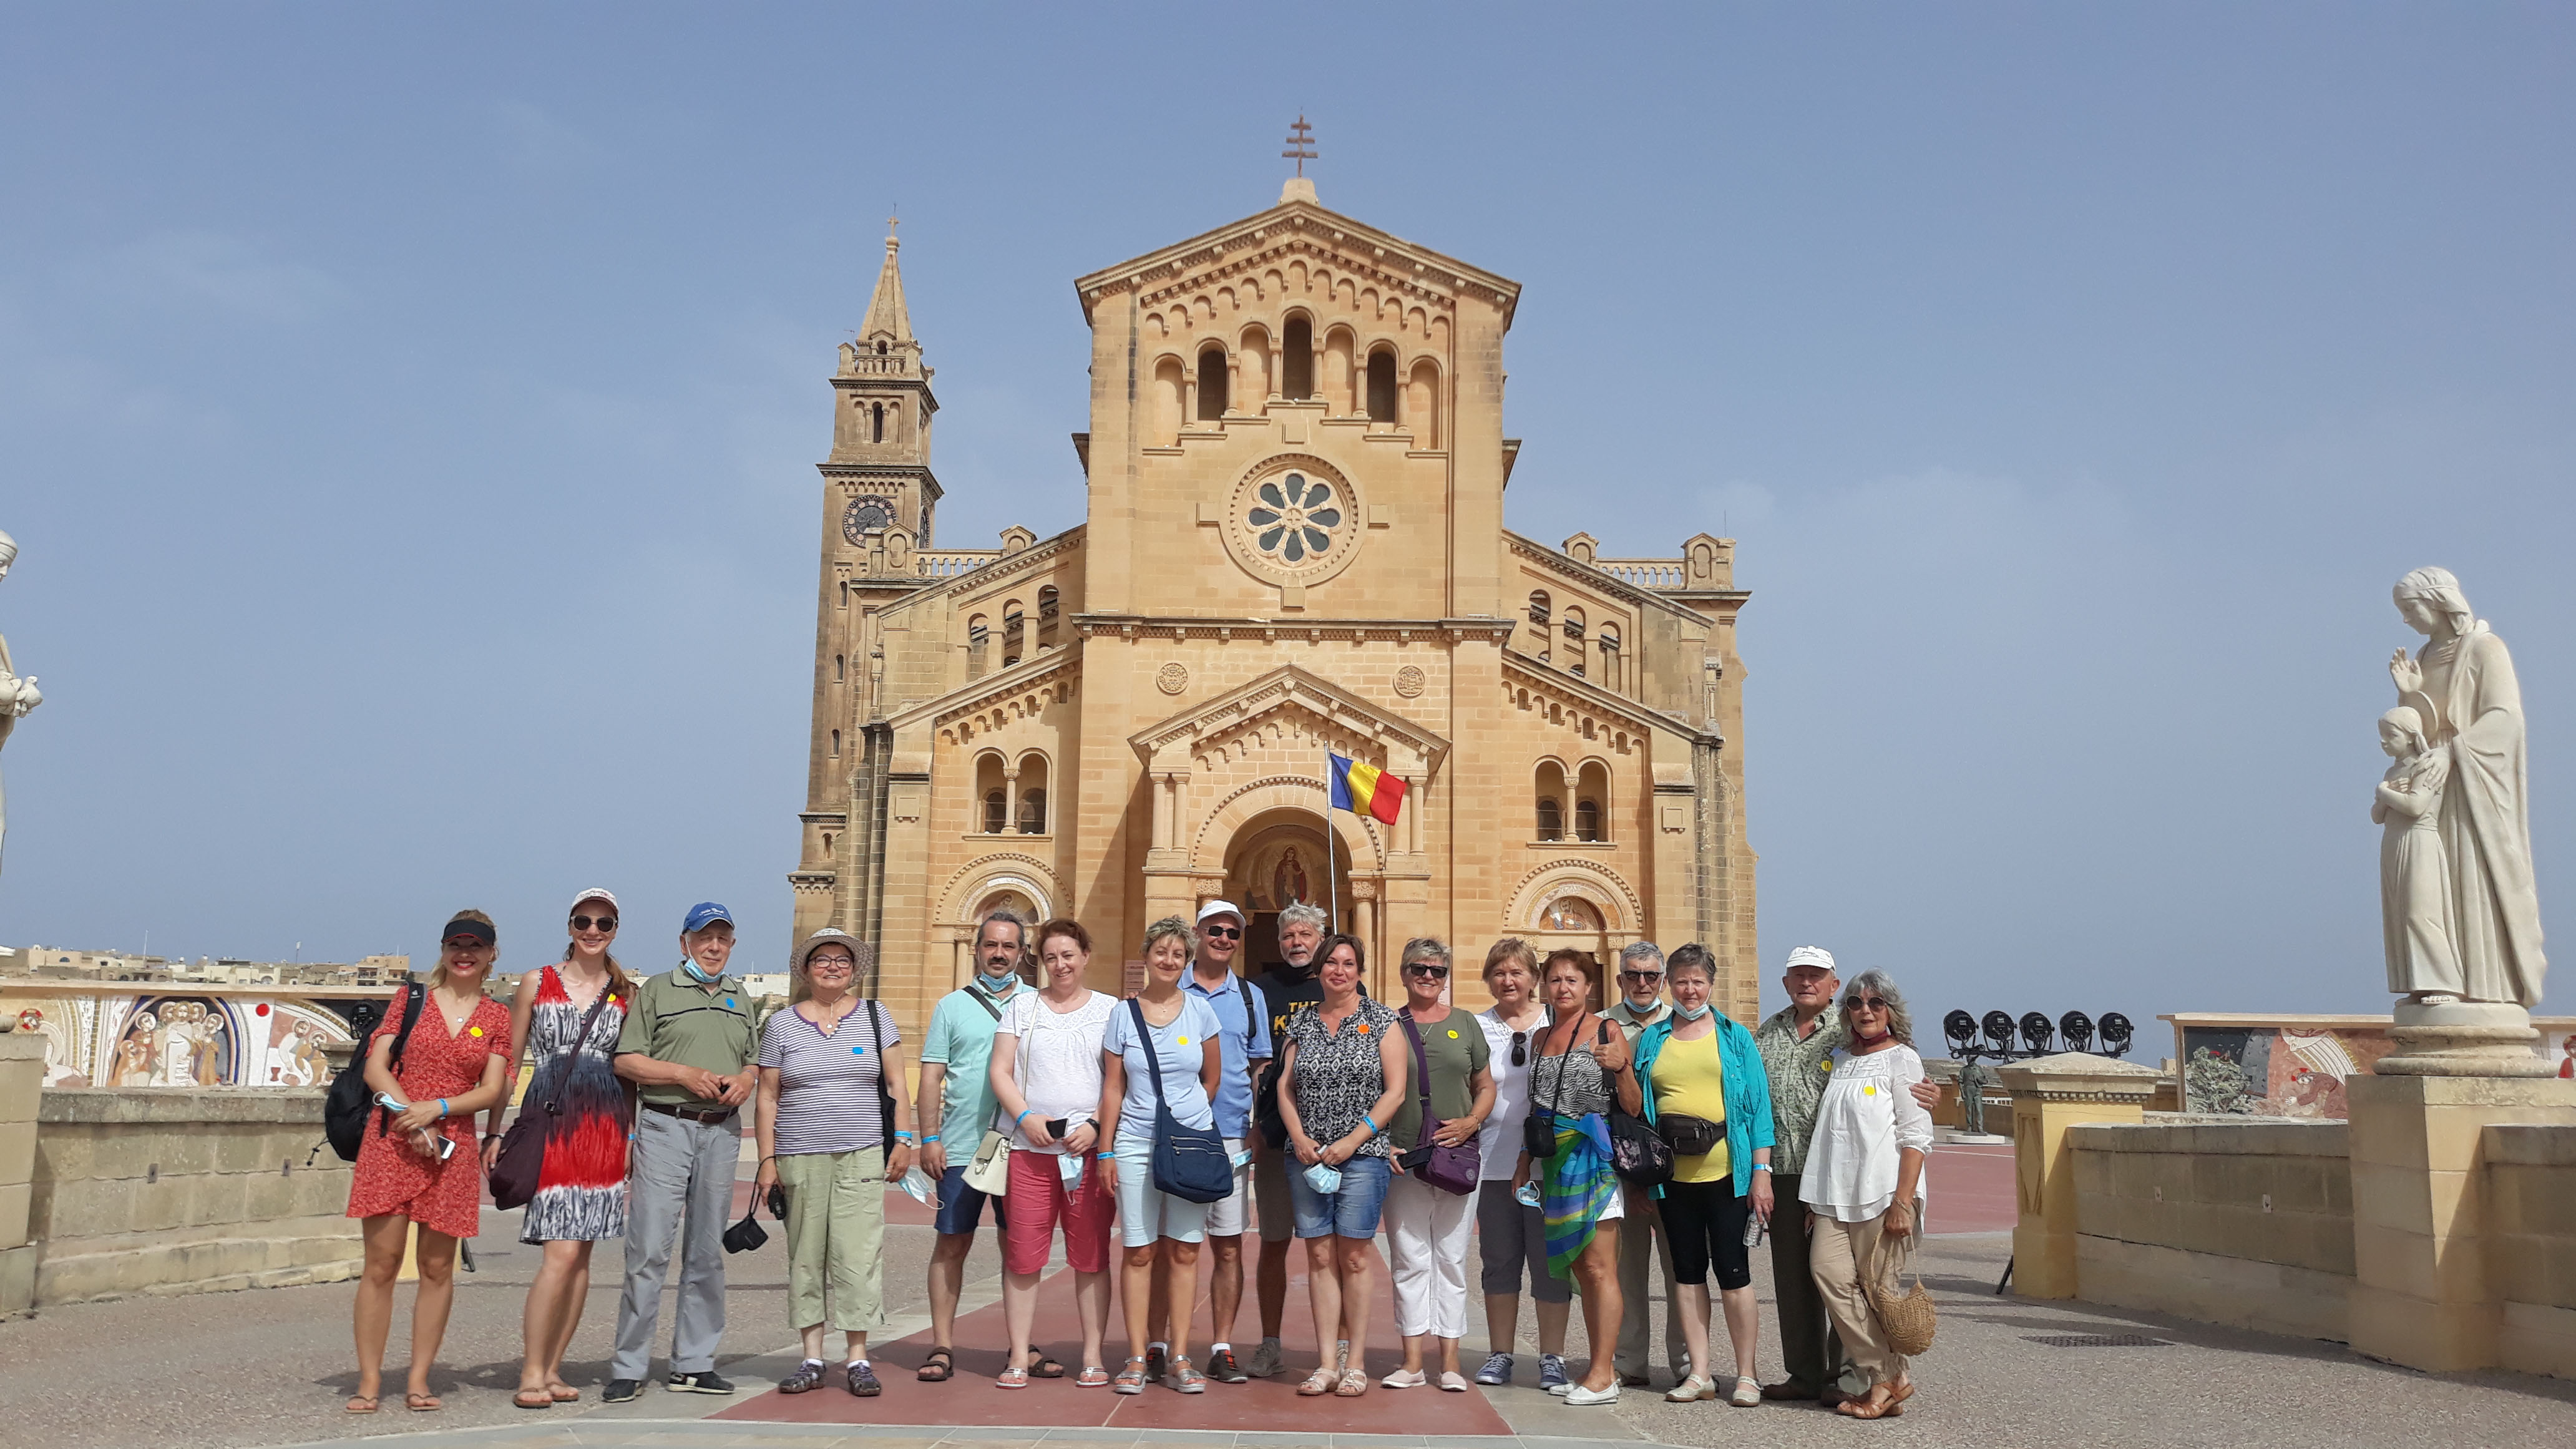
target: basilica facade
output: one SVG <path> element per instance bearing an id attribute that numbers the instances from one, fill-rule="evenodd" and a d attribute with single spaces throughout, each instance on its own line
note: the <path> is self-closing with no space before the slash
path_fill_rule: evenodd
<path id="1" fill-rule="evenodd" d="M 934 547 L 940 488 L 930 465 L 936 395 L 906 305 L 892 237 L 859 339 L 841 348 L 823 493 L 809 784 L 793 887 L 797 932 L 835 924 L 876 945 L 876 990 L 915 1033 L 938 996 L 967 980 L 973 922 L 994 905 L 1081 919 L 1095 938 L 1094 986 L 1124 991 L 1146 923 L 1222 896 L 1249 909 L 1253 967 L 1274 955 L 1275 913 L 1298 899 L 1324 906 L 1367 946 L 1371 989 L 1393 996 L 1392 958 L 1410 936 L 1438 935 L 1458 954 L 1457 998 L 1484 1005 L 1477 969 L 1490 942 L 1508 934 L 1609 959 L 1628 941 L 1706 942 L 1719 962 L 1718 1005 L 1749 1023 L 1756 1005 L 1754 858 L 1745 835 L 1732 541 L 1695 533 L 1667 558 L 1607 558 L 1584 533 L 1551 547 L 1507 530 L 1502 505 L 1520 442 L 1504 435 L 1504 344 L 1520 291 L 1516 283 L 1322 208 L 1310 180 L 1295 179 L 1274 208 L 1078 279 L 1075 292 L 1092 337 L 1089 429 L 1072 440 L 1088 482 L 1085 520 L 1050 538 L 1012 527 L 993 550 Z M 1327 760 L 1334 754 L 1376 766 L 1407 786 L 1394 823 L 1327 807 Z"/>

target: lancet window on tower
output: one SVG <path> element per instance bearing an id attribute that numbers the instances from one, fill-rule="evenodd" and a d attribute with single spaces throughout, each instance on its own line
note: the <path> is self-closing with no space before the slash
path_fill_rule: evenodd
<path id="1" fill-rule="evenodd" d="M 1226 414 L 1229 406 L 1229 368 L 1226 354 L 1222 346 L 1212 344 L 1200 353 L 1198 358 L 1197 419 L 1203 421 L 1221 420 Z"/>

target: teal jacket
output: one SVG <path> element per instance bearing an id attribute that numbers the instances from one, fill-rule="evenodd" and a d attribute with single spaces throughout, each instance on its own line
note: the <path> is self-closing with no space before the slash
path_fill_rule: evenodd
<path id="1" fill-rule="evenodd" d="M 1776 1145 L 1767 1070 L 1751 1033 L 1725 1014 L 1713 1012 L 1721 1057 L 1727 1113 L 1726 1130 L 1732 1181 L 1736 1197 L 1750 1194 L 1754 1150 Z M 1670 1016 L 1645 1028 L 1633 1046 L 1634 1069 L 1643 1091 L 1646 1122 L 1656 1121 L 1657 1108 L 1651 1078 L 1652 1063 L 1670 1037 L 1677 1018 Z"/>

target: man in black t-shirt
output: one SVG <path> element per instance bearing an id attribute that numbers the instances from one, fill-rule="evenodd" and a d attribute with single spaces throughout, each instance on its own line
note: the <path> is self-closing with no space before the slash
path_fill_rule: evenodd
<path id="1" fill-rule="evenodd" d="M 1263 1338 L 1246 1368 L 1256 1378 L 1275 1374 L 1282 1364 L 1280 1339 L 1287 1287 L 1288 1252 L 1296 1227 L 1285 1152 L 1269 1134 L 1278 1130 L 1277 1079 L 1277 1059 L 1258 1083 L 1251 1145 L 1261 1246 L 1257 1272 L 1257 1290 Z M 1319 1002 L 1323 995 L 1313 956 L 1325 933 L 1326 913 L 1315 905 L 1292 903 L 1278 914 L 1278 937 L 1284 964 L 1253 979 L 1269 1015 L 1273 1042 L 1284 1042 L 1288 1020 L 1299 1008 Z"/>

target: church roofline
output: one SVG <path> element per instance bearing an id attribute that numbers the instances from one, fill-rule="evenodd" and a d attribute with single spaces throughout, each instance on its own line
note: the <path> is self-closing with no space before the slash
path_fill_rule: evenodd
<path id="1" fill-rule="evenodd" d="M 1379 264 L 1412 261 L 1421 281 L 1454 293 L 1482 289 L 1501 301 L 1507 328 L 1521 290 L 1519 283 L 1431 249 L 1404 240 L 1309 201 L 1290 199 L 1272 208 L 1076 279 L 1077 299 L 1087 317 L 1096 298 L 1124 288 L 1180 274 L 1212 250 L 1221 255 L 1249 245 L 1268 245 L 1279 239 L 1274 233 L 1317 235 L 1326 245 L 1346 247 L 1356 242 L 1376 249 Z"/>

